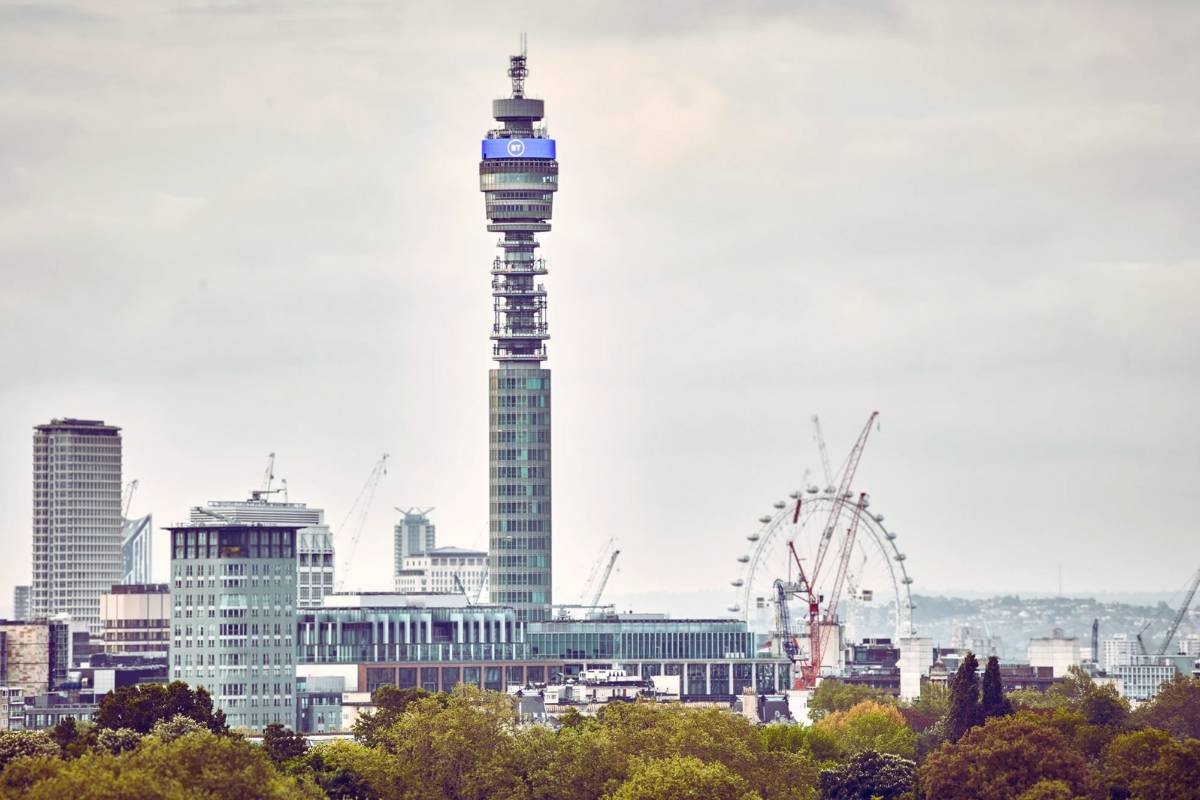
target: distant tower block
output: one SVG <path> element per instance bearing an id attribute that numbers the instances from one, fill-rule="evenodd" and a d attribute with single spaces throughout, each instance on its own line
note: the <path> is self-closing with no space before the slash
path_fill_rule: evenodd
<path id="1" fill-rule="evenodd" d="M 552 541 L 551 506 L 551 404 L 550 370 L 543 368 L 549 336 L 546 318 L 547 298 L 545 287 L 536 281 L 547 272 L 544 260 L 535 257 L 536 233 L 549 231 L 558 179 L 556 144 L 540 123 L 544 116 L 544 101 L 525 97 L 526 54 L 511 56 L 508 74 L 512 81 L 512 97 L 493 100 L 493 116 L 499 124 L 483 141 L 479 180 L 491 232 L 502 234 L 498 244 L 502 254 L 494 259 L 491 270 L 494 301 L 493 356 L 498 365 L 489 372 L 489 421 L 490 441 L 489 578 L 491 602 L 514 607 L 522 621 L 549 620 L 552 601 L 551 570 Z"/>

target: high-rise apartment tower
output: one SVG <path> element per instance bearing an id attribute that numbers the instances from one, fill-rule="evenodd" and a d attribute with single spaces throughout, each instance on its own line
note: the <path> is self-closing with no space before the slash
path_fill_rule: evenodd
<path id="1" fill-rule="evenodd" d="M 96 420 L 58 419 L 35 427 L 33 447 L 33 575 L 30 611 L 33 619 L 45 619 L 60 614 L 69 614 L 74 621 L 86 623 L 93 633 L 101 633 L 100 595 L 122 580 L 122 443 L 119 428 Z"/>
<path id="2" fill-rule="evenodd" d="M 551 371 L 543 367 L 548 336 L 545 287 L 537 280 L 547 272 L 544 261 L 536 256 L 535 234 L 549 231 L 559 170 L 555 142 L 540 123 L 544 117 L 544 101 L 525 97 L 526 55 L 510 56 L 511 97 L 493 100 L 493 116 L 500 126 L 489 131 L 481 146 L 480 187 L 484 194 L 488 231 L 501 234 L 498 246 L 502 252 L 491 264 L 494 316 L 491 338 L 496 366 L 489 373 L 489 580 L 491 602 L 515 608 L 522 621 L 549 620 L 552 606 L 551 565 L 552 548 L 551 501 Z"/>

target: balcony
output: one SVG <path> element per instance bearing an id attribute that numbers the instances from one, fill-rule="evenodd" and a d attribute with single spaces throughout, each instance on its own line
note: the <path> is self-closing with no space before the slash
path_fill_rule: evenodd
<path id="1" fill-rule="evenodd" d="M 490 338 L 494 340 L 518 340 L 522 339 L 537 340 L 549 339 L 548 325 L 544 323 L 526 328 L 514 329 L 510 326 L 494 325 Z"/>
<path id="2" fill-rule="evenodd" d="M 514 296 L 522 296 L 543 297 L 547 294 L 544 285 L 539 283 L 530 288 L 524 288 L 513 286 L 505 281 L 493 280 L 491 286 L 494 295 L 499 297 Z"/>
<path id="3" fill-rule="evenodd" d="M 493 347 L 493 358 L 502 361 L 535 362 L 540 362 L 546 359 L 546 352 L 544 347 L 539 347 L 535 352 L 526 352 L 516 353 L 510 352 L 499 346 Z"/>
<path id="4" fill-rule="evenodd" d="M 543 260 L 527 262 L 508 262 L 497 259 L 493 262 L 491 274 L 499 276 L 518 275 L 545 275 L 548 271 Z"/>

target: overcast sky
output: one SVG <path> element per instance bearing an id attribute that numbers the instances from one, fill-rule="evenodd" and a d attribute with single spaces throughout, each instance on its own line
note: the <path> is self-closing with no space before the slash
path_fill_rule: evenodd
<path id="1" fill-rule="evenodd" d="M 807 420 L 819 412 L 838 460 L 872 409 L 881 411 L 858 481 L 897 530 L 918 590 L 1056 591 L 1060 562 L 1067 592 L 1181 587 L 1200 561 L 1196 498 L 1200 459 L 1200 7 L 1193 3 L 604 2 L 570 3 L 122 2 L 0 5 L 0 522 L 5 544 L 0 587 L 29 580 L 32 426 L 58 416 L 96 417 L 124 427 L 125 477 L 141 479 L 132 510 L 166 525 L 208 499 L 241 497 L 259 482 L 270 450 L 295 499 L 324 508 L 339 527 L 380 453 L 392 454 L 347 584 L 386 588 L 391 570 L 392 506 L 434 505 L 440 543 L 486 547 L 489 264 L 495 253 L 477 184 L 478 140 L 490 125 L 490 99 L 508 94 L 507 57 L 529 31 L 529 95 L 544 98 L 562 166 L 553 231 L 541 237 L 548 264 L 554 381 L 555 595 L 572 598 L 609 535 L 623 549 L 613 593 L 727 588 L 753 521 L 819 464 Z"/>

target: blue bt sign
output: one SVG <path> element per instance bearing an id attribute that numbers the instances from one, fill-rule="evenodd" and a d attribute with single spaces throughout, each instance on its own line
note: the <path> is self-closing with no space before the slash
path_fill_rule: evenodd
<path id="1" fill-rule="evenodd" d="M 482 159 L 523 158 L 555 159 L 556 155 L 555 140 L 540 138 L 512 138 L 508 139 L 482 139 Z"/>

